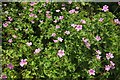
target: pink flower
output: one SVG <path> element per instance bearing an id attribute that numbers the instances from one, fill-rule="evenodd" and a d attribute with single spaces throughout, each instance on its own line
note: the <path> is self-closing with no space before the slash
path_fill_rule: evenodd
<path id="1" fill-rule="evenodd" d="M 119 0 L 118 5 L 120 5 L 120 1 Z"/>
<path id="2" fill-rule="evenodd" d="M 14 20 L 10 17 L 8 17 L 8 20 L 10 21 Z"/>
<path id="3" fill-rule="evenodd" d="M 59 50 L 57 54 L 60 58 L 65 55 L 64 52 L 64 50 Z"/>
<path id="4" fill-rule="evenodd" d="M 82 30 L 82 25 L 77 25 L 75 29 L 78 30 L 76 31 Z"/>
<path id="5" fill-rule="evenodd" d="M 58 41 L 62 42 L 64 40 L 60 37 L 58 37 Z"/>
<path id="6" fill-rule="evenodd" d="M 47 19 L 48 18 L 50 18 L 53 17 L 48 14 L 46 14 Z"/>
<path id="7" fill-rule="evenodd" d="M 51 11 L 46 11 L 46 14 L 49 14 L 50 12 Z"/>
<path id="8" fill-rule="evenodd" d="M 38 3 L 35 2 L 31 2 L 30 5 L 31 6 L 33 6 Z"/>
<path id="9" fill-rule="evenodd" d="M 76 27 L 76 24 L 71 24 L 72 27 Z"/>
<path id="10" fill-rule="evenodd" d="M 23 67 L 25 65 L 27 65 L 27 59 L 21 59 L 20 66 Z"/>
<path id="11" fill-rule="evenodd" d="M 80 22 L 83 24 L 86 24 L 86 21 L 82 19 L 81 20 Z"/>
<path id="12" fill-rule="evenodd" d="M 82 38 L 83 41 L 88 49 L 90 49 L 90 45 L 91 46 L 89 42 L 88 43 L 88 39 Z"/>
<path id="13" fill-rule="evenodd" d="M 64 33 L 68 35 L 70 34 L 70 31 L 65 31 Z"/>
<path id="14" fill-rule="evenodd" d="M 55 20 L 52 22 L 56 23 L 59 21 Z"/>
<path id="15" fill-rule="evenodd" d="M 55 37 L 56 35 L 56 33 L 52 33 L 52 35 L 51 36 Z"/>
<path id="16" fill-rule="evenodd" d="M 95 75 L 95 70 L 91 69 L 89 70 L 88 71 L 89 75 Z"/>
<path id="17" fill-rule="evenodd" d="M 34 54 L 38 53 L 42 50 L 39 48 L 37 49 L 35 49 Z"/>
<path id="18" fill-rule="evenodd" d="M 71 14 L 75 13 L 75 9 L 73 9 L 68 12 Z"/>
<path id="19" fill-rule="evenodd" d="M 105 18 L 100 18 L 99 20 L 101 23 L 104 19 Z"/>
<path id="20" fill-rule="evenodd" d="M 63 6 L 65 6 L 64 2 L 62 5 Z"/>
<path id="21" fill-rule="evenodd" d="M 17 38 L 17 36 L 16 35 L 12 35 L 13 38 Z"/>
<path id="22" fill-rule="evenodd" d="M 7 27 L 8 25 L 8 23 L 3 23 L 3 27 Z"/>
<path id="23" fill-rule="evenodd" d="M 97 35 L 95 39 L 98 41 L 102 40 L 101 39 L 101 37 Z"/>
<path id="24" fill-rule="evenodd" d="M 56 42 L 57 44 L 58 40 L 53 40 L 55 44 Z"/>
<path id="25" fill-rule="evenodd" d="M 34 17 L 36 15 L 32 13 L 28 15 L 31 17 Z"/>
<path id="26" fill-rule="evenodd" d="M 37 11 L 40 13 L 43 11 L 39 10 Z"/>
<path id="27" fill-rule="evenodd" d="M 7 68 L 12 69 L 15 67 L 11 64 L 7 64 Z"/>
<path id="28" fill-rule="evenodd" d="M 108 71 L 110 70 L 111 66 L 109 65 L 105 65 L 105 70 Z"/>
<path id="29" fill-rule="evenodd" d="M 110 60 L 110 65 L 113 70 L 115 67 L 115 63 L 114 63 L 111 61 Z"/>
<path id="30" fill-rule="evenodd" d="M 119 19 L 114 19 L 114 21 L 116 24 L 120 24 L 120 23 Z"/>
<path id="31" fill-rule="evenodd" d="M 102 11 L 104 11 L 105 12 L 109 10 L 108 8 L 110 7 L 106 5 L 104 5 Z"/>
<path id="32" fill-rule="evenodd" d="M 60 28 L 60 26 L 58 25 L 56 25 L 56 29 Z"/>
<path id="33" fill-rule="evenodd" d="M 35 23 L 36 22 L 32 20 L 31 23 Z"/>
<path id="34" fill-rule="evenodd" d="M 56 12 L 60 12 L 60 10 L 56 10 Z"/>
<path id="35" fill-rule="evenodd" d="M 61 21 L 64 17 L 65 16 L 59 16 L 59 18 Z"/>
<path id="36" fill-rule="evenodd" d="M 101 56 L 100 55 L 96 55 L 96 57 L 99 61 L 101 58 Z"/>
<path id="37" fill-rule="evenodd" d="M 34 9 L 35 8 L 30 8 L 29 11 L 33 11 Z"/>
<path id="38" fill-rule="evenodd" d="M 106 53 L 106 57 L 109 61 L 110 58 L 114 58 L 113 54 L 110 53 Z"/>
<path id="39" fill-rule="evenodd" d="M 27 42 L 27 44 L 26 42 L 27 46 L 31 46 L 32 44 L 32 42 Z"/>
<path id="40" fill-rule="evenodd" d="M 83 42 L 86 43 L 88 42 L 88 39 L 82 38 Z"/>
<path id="41" fill-rule="evenodd" d="M 9 39 L 8 42 L 11 43 L 13 42 L 12 39 Z"/>
<path id="42" fill-rule="evenodd" d="M 101 54 L 100 50 L 96 50 L 96 53 Z"/>
<path id="43" fill-rule="evenodd" d="M 2 80 L 3 79 L 7 79 L 7 76 L 5 75 L 1 75 Z"/>
<path id="44" fill-rule="evenodd" d="M 86 42 L 88 43 L 85 43 L 86 46 L 89 50 L 91 45 L 90 44 L 90 43 Z"/>

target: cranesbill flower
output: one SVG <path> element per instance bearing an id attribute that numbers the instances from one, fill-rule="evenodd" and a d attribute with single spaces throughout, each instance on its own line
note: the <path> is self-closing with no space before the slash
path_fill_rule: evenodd
<path id="1" fill-rule="evenodd" d="M 35 8 L 30 8 L 29 11 L 33 11 L 34 9 Z"/>
<path id="2" fill-rule="evenodd" d="M 75 9 L 73 9 L 68 12 L 71 14 L 73 14 L 75 11 Z"/>
<path id="3" fill-rule="evenodd" d="M 101 39 L 101 37 L 97 35 L 95 39 L 98 41 L 102 40 Z"/>
<path id="4" fill-rule="evenodd" d="M 68 3 L 71 4 L 72 2 L 72 0 L 69 0 Z"/>
<path id="5" fill-rule="evenodd" d="M 82 25 L 77 25 L 75 29 L 78 30 L 76 31 L 82 30 Z"/>
<path id="6" fill-rule="evenodd" d="M 58 40 L 61 42 L 64 40 L 60 37 L 58 37 Z"/>
<path id="7" fill-rule="evenodd" d="M 106 53 L 106 57 L 109 61 L 110 58 L 114 58 L 114 57 L 112 53 Z"/>
<path id="8" fill-rule="evenodd" d="M 95 70 L 93 69 L 89 69 L 91 70 L 88 70 L 89 75 L 95 75 Z"/>
<path id="9" fill-rule="evenodd" d="M 65 10 L 65 7 L 60 8 L 63 10 Z"/>
<path id="10" fill-rule="evenodd" d="M 51 13 L 49 12 L 51 11 L 46 11 L 47 14 Z"/>
<path id="11" fill-rule="evenodd" d="M 110 65 L 113 70 L 115 67 L 115 63 L 114 63 L 111 61 L 110 60 Z"/>
<path id="12" fill-rule="evenodd" d="M 100 55 L 96 55 L 96 57 L 99 61 L 101 58 L 101 56 Z"/>
<path id="13" fill-rule="evenodd" d="M 65 55 L 64 50 L 59 50 L 57 54 L 60 58 Z"/>
<path id="14" fill-rule="evenodd" d="M 91 45 L 90 44 L 90 43 L 86 42 L 88 43 L 85 43 L 86 46 L 89 50 Z"/>
<path id="15" fill-rule="evenodd" d="M 102 11 L 104 11 L 105 12 L 109 10 L 108 8 L 110 7 L 106 5 L 104 5 Z"/>
<path id="16" fill-rule="evenodd" d="M 10 17 L 8 17 L 8 20 L 10 21 L 14 20 Z"/>
<path id="17" fill-rule="evenodd" d="M 8 25 L 8 23 L 3 23 L 3 27 L 7 27 Z"/>
<path id="18" fill-rule="evenodd" d="M 75 24 L 71 24 L 72 27 L 76 27 L 78 25 Z"/>
<path id="19" fill-rule="evenodd" d="M 32 44 L 32 42 L 27 42 L 27 44 L 26 42 L 27 46 L 31 46 Z"/>
<path id="20" fill-rule="evenodd" d="M 13 38 L 17 38 L 17 36 L 16 35 L 12 35 Z"/>
<path id="21" fill-rule="evenodd" d="M 116 24 L 120 24 L 120 23 L 119 19 L 114 19 L 114 21 Z"/>
<path id="22" fill-rule="evenodd" d="M 21 59 L 20 66 L 23 67 L 25 65 L 27 65 L 27 59 Z"/>
<path id="23" fill-rule="evenodd" d="M 59 18 L 61 21 L 64 17 L 65 16 L 59 16 Z"/>
<path id="24" fill-rule="evenodd" d="M 58 25 L 56 25 L 56 29 L 60 28 L 60 26 Z"/>
<path id="25" fill-rule="evenodd" d="M 96 50 L 97 55 L 98 54 L 101 54 L 101 51 L 100 50 Z"/>
<path id="26" fill-rule="evenodd" d="M 59 21 L 55 20 L 52 22 L 56 23 Z"/>
<path id="27" fill-rule="evenodd" d="M 79 21 L 83 24 L 86 24 L 86 21 L 82 19 Z"/>
<path id="28" fill-rule="evenodd" d="M 15 67 L 11 64 L 7 64 L 7 68 L 12 69 Z"/>
<path id="29" fill-rule="evenodd" d="M 100 18 L 99 20 L 101 23 L 104 19 L 105 18 Z"/>
<path id="30" fill-rule="evenodd" d="M 56 42 L 57 44 L 58 40 L 53 40 L 55 44 Z"/>
<path id="31" fill-rule="evenodd" d="M 8 42 L 11 43 L 13 42 L 12 39 L 9 39 Z"/>
<path id="32" fill-rule="evenodd" d="M 31 1 L 30 6 L 33 6 L 37 4 L 36 2 L 32 2 Z"/>
<path id="33" fill-rule="evenodd" d="M 119 0 L 118 5 L 120 5 L 120 1 Z"/>
<path id="34" fill-rule="evenodd" d="M 108 71 L 110 70 L 111 66 L 109 65 L 105 65 L 105 70 Z"/>
<path id="35" fill-rule="evenodd" d="M 37 49 L 35 49 L 34 54 L 38 53 L 42 50 L 39 48 Z"/>
<path id="36" fill-rule="evenodd" d="M 56 33 L 52 33 L 52 35 L 51 36 L 55 37 L 56 35 Z"/>
<path id="37" fill-rule="evenodd" d="M 86 43 L 88 42 L 88 39 L 82 38 L 83 42 Z"/>
<path id="38" fill-rule="evenodd" d="M 76 7 L 77 11 L 79 8 L 80 7 Z"/>
<path id="39" fill-rule="evenodd" d="M 2 80 L 3 79 L 7 79 L 7 76 L 5 75 L 1 75 Z"/>
<path id="40" fill-rule="evenodd" d="M 34 17 L 36 15 L 32 13 L 28 15 L 30 16 L 28 17 Z"/>
<path id="41" fill-rule="evenodd" d="M 68 35 L 70 34 L 70 31 L 65 31 L 64 33 Z"/>

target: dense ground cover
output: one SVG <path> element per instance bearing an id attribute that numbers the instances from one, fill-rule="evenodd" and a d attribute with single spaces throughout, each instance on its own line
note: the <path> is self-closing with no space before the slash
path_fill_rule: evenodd
<path id="1" fill-rule="evenodd" d="M 72 2 L 62 3 L 55 3 L 30 2 L 32 3 L 26 2 L 17 3 L 11 2 L 13 3 L 2 3 L 3 8 L 2 25 L 2 55 L 1 53 L 2 59 L 2 73 L 1 77 L 5 79 L 11 80 L 17 78 L 21 79 L 25 79 L 30 78 L 36 80 L 36 79 L 55 80 L 112 80 L 120 80 L 120 42 L 120 26 L 119 15 L 120 15 L 118 11 L 120 4 L 116 3 L 76 3 Z M 116 7 L 114 11 L 112 7 Z M 113 4 L 114 6 L 109 6 Z"/>

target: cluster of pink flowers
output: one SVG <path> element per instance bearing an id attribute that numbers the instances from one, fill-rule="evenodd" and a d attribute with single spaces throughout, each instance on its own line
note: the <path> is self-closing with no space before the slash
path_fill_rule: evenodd
<path id="1" fill-rule="evenodd" d="M 99 61 L 101 58 L 100 54 L 101 54 L 100 50 L 96 50 L 97 55 L 96 56 L 96 57 Z"/>
<path id="2" fill-rule="evenodd" d="M 31 17 L 37 18 L 37 15 L 32 13 L 28 15 Z"/>
<path id="3" fill-rule="evenodd" d="M 78 31 L 82 30 L 82 25 L 71 24 L 72 28 L 73 27 Z"/>
<path id="4" fill-rule="evenodd" d="M 115 62 L 114 64 L 111 60 L 109 65 L 105 65 L 105 70 L 108 71 L 111 69 L 114 69 L 115 67 Z M 113 55 L 112 53 L 106 53 L 106 57 L 108 61 L 110 59 L 115 57 Z"/>
<path id="5" fill-rule="evenodd" d="M 47 18 L 51 18 L 53 16 L 50 15 L 50 11 L 46 11 L 46 16 Z"/>
<path id="6" fill-rule="evenodd" d="M 83 41 L 88 49 L 90 49 L 90 45 L 91 46 L 89 42 L 88 43 L 88 39 L 82 38 Z"/>
<path id="7" fill-rule="evenodd" d="M 75 9 L 73 9 L 68 12 L 71 14 L 80 12 L 75 10 Z"/>
<path id="8" fill-rule="evenodd" d="M 115 62 L 114 64 L 111 60 L 109 65 L 105 65 L 105 70 L 108 71 L 111 69 L 114 69 L 115 67 Z"/>

